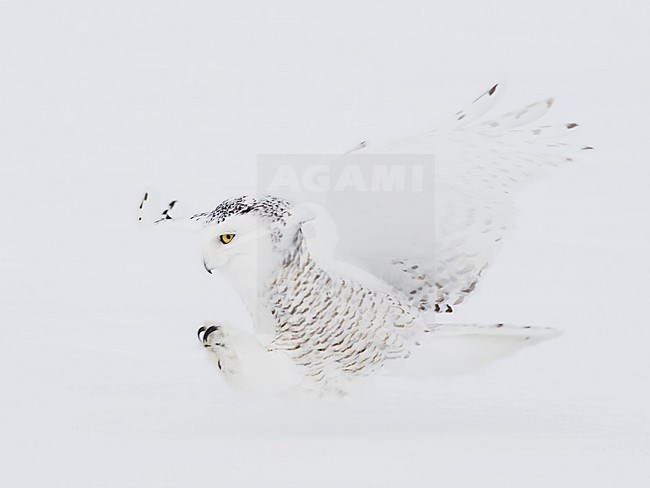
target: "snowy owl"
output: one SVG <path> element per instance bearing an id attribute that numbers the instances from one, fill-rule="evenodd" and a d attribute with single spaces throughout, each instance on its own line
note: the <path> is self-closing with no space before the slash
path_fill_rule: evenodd
<path id="1" fill-rule="evenodd" d="M 508 354 L 519 348 L 557 335 L 556 329 L 494 323 L 486 325 L 449 323 L 454 310 L 472 292 L 513 221 L 512 194 L 548 167 L 567 161 L 572 147 L 560 139 L 578 124 L 528 126 L 547 112 L 554 102 L 550 98 L 496 118 L 481 119 L 493 107 L 498 89 L 496 85 L 455 115 L 450 126 L 374 149 L 366 141 L 332 164 L 345 168 L 354 164 L 353 155 L 434 154 L 434 162 L 413 180 L 435 197 L 435 207 L 422 210 L 389 203 L 382 208 L 375 200 L 364 205 L 363 196 L 337 216 L 322 210 L 327 207 L 292 201 L 282 195 L 242 196 L 225 200 L 210 212 L 192 214 L 183 220 L 199 227 L 203 249 L 203 265 L 209 273 L 218 271 L 232 282 L 253 318 L 256 333 L 217 324 L 204 324 L 199 330 L 199 339 L 226 380 L 237 389 L 270 392 L 310 392 L 317 395 L 345 394 L 353 390 L 360 379 L 382 370 L 387 372 L 417 370 L 420 374 L 457 360 L 475 364 Z M 168 222 L 180 220 L 174 200 L 162 214 L 149 221 Z M 142 200 L 140 220 L 147 219 L 143 212 L 152 205 L 150 193 Z"/>

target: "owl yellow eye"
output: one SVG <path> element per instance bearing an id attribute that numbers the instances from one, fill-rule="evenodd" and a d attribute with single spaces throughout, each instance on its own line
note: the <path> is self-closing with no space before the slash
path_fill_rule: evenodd
<path id="1" fill-rule="evenodd" d="M 234 239 L 235 235 L 234 233 L 226 233 L 221 235 L 220 236 L 220 240 L 223 244 L 227 244 L 231 242 Z"/>

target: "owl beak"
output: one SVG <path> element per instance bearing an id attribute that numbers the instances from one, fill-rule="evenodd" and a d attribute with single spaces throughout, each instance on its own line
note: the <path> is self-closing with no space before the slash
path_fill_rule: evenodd
<path id="1" fill-rule="evenodd" d="M 212 271 L 208 266 L 207 262 L 204 260 L 203 262 L 205 270 L 210 274 L 212 274 Z"/>

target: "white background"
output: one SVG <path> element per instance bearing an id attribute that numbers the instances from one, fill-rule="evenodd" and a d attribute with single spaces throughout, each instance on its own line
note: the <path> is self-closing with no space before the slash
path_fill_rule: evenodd
<path id="1" fill-rule="evenodd" d="M 234 487 L 409 486 L 645 487 L 650 476 L 649 453 L 648 211 L 648 8 L 644 1 L 480 2 L 254 2 L 138 0 L 108 2 L 5 0 L 0 3 L 0 330 L 2 484 L 6 486 L 104 487 Z M 581 161 L 559 169 L 521 195 L 520 225 L 457 318 L 557 326 L 565 335 L 470 376 L 425 380 L 383 379 L 363 398 L 316 406 L 233 394 L 210 365 L 193 334 L 204 319 L 250 326 L 239 300 L 226 282 L 203 271 L 194 237 L 164 229 L 138 230 L 134 210 L 146 184 L 207 211 L 223 199 L 255 189 L 254 154 L 280 152 L 342 152 L 370 135 L 400 134 L 431 128 L 497 81 L 505 81 L 504 110 L 555 95 L 554 120 L 581 122 L 581 138 L 598 148 Z"/>

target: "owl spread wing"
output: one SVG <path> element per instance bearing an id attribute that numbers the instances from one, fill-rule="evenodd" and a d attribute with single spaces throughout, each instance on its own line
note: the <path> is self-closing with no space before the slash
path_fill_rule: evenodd
<path id="1" fill-rule="evenodd" d="M 333 216 L 338 223 L 343 223 L 336 249 L 337 258 L 361 267 L 386 281 L 416 307 L 423 311 L 450 312 L 470 294 L 514 222 L 513 194 L 550 168 L 572 160 L 571 154 L 580 149 L 566 141 L 578 124 L 567 123 L 560 126 L 540 125 L 536 122 L 554 105 L 551 98 L 498 117 L 489 117 L 499 88 L 495 85 L 465 109 L 457 112 L 449 127 L 375 147 L 370 143 L 361 144 L 354 153 L 334 163 L 338 165 L 354 164 L 354 157 L 370 158 L 376 166 L 384 155 L 421 155 L 422 159 L 408 159 L 426 167 L 421 173 L 423 196 L 415 196 L 411 188 L 404 189 L 403 195 L 331 194 L 327 209 L 336 211 L 336 200 L 343 202 L 340 208 L 348 209 L 345 215 Z"/>

